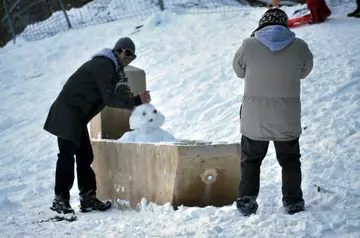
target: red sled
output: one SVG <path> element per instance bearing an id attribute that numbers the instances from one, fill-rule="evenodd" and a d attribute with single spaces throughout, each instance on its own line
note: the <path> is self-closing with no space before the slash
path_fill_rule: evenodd
<path id="1" fill-rule="evenodd" d="M 288 20 L 288 27 L 291 28 L 299 26 L 306 24 L 307 24 L 312 20 L 312 16 L 310 12 L 309 14 L 303 15 L 305 16 L 298 17 L 291 19 Z"/>

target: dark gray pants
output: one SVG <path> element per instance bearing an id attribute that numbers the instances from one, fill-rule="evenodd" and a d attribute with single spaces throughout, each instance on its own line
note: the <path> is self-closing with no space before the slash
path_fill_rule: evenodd
<path id="1" fill-rule="evenodd" d="M 301 186 L 301 170 L 299 140 L 296 139 L 291 141 L 274 141 L 277 159 L 282 169 L 282 187 L 283 201 L 284 205 L 295 204 L 301 202 L 303 202 Z M 269 141 L 258 141 L 242 136 L 241 141 L 241 180 L 238 189 L 238 198 L 250 197 L 256 200 L 259 193 L 260 179 L 260 166 L 267 153 Z"/>

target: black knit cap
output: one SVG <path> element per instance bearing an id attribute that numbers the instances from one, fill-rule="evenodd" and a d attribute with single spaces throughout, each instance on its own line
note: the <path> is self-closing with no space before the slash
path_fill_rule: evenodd
<path id="1" fill-rule="evenodd" d="M 116 43 L 113 48 L 114 51 L 116 51 L 120 49 L 128 49 L 132 50 L 132 51 L 135 55 L 135 45 L 133 41 L 128 37 L 122 37 L 124 38 L 120 38 Z"/>
<path id="2" fill-rule="evenodd" d="M 282 10 L 278 8 L 274 8 L 269 10 L 264 13 L 259 22 L 259 27 L 263 28 L 264 27 L 271 25 L 281 25 L 287 27 L 288 25 L 288 17 L 286 13 Z"/>
<path id="3" fill-rule="evenodd" d="M 272 25 L 278 25 L 286 27 L 288 27 L 288 17 L 286 13 L 282 10 L 278 8 L 274 8 L 274 9 L 267 10 L 262 16 L 259 22 L 259 27 L 256 29 L 252 35 L 253 36 L 255 32 L 265 27 Z"/>

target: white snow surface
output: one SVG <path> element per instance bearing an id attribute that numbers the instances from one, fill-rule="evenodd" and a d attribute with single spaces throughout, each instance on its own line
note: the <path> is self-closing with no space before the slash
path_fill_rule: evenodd
<path id="1" fill-rule="evenodd" d="M 132 20 L 123 20 L 69 31 L 35 42 L 18 40 L 17 44 L 9 43 L 0 52 L 0 231 L 1 237 L 360 237 L 360 19 L 345 17 L 355 6 L 351 5 L 332 8 L 333 14 L 325 23 L 300 27 L 293 30 L 297 36 L 307 41 L 314 55 L 314 68 L 309 77 L 302 81 L 302 122 L 304 130 L 300 140 L 301 146 L 303 181 L 302 186 L 306 203 L 306 211 L 291 216 L 284 213 L 281 203 L 281 170 L 276 160 L 272 143 L 262 165 L 258 213 L 249 217 L 240 216 L 234 204 L 218 208 L 209 206 L 204 208 L 182 206 L 175 212 L 169 204 L 157 205 L 141 201 L 139 210 L 113 208 L 106 212 L 80 213 L 76 180 L 71 191 L 71 203 L 79 219 L 74 222 L 50 222 L 36 223 L 55 215 L 49 208 L 53 198 L 54 176 L 57 154 L 56 138 L 42 129 L 49 108 L 69 76 L 83 63 L 99 50 L 105 47 L 112 47 L 119 37 L 130 36 L 136 42 L 138 58 L 132 64 L 146 71 L 148 88 L 151 92 L 153 104 L 166 115 L 167 121 L 163 128 L 178 138 L 219 142 L 240 142 L 239 112 L 244 82 L 236 77 L 232 69 L 232 58 L 244 38 L 248 37 L 255 28 L 260 17 L 266 9 L 257 8 L 223 14 L 178 15 L 167 12 L 156 14 L 147 19 L 144 27 L 136 31 L 135 27 L 143 23 Z M 289 14 L 300 6 L 284 8 Z"/>

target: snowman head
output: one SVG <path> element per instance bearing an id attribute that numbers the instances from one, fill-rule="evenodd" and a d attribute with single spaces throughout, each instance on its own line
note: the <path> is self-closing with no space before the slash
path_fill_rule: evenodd
<path id="1" fill-rule="evenodd" d="M 165 120 L 165 119 L 164 115 L 160 112 L 151 104 L 144 104 L 137 106 L 132 113 L 129 120 L 130 128 L 134 130 L 138 130 L 144 132 L 148 132 L 159 128 L 164 124 Z"/>

